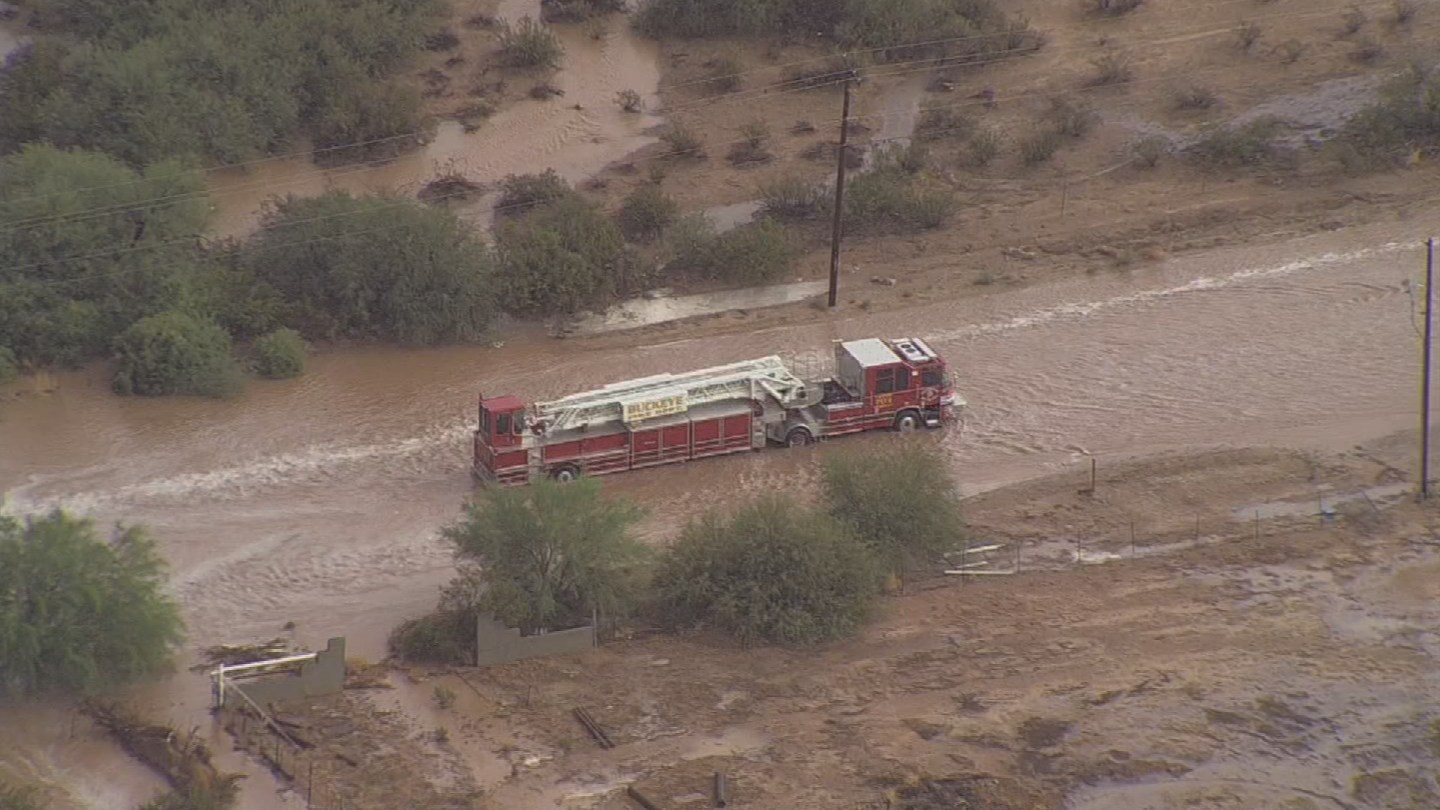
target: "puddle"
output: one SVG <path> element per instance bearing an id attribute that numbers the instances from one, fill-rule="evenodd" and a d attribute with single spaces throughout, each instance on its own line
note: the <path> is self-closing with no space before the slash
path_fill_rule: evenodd
<path id="1" fill-rule="evenodd" d="M 705 210 L 704 214 L 714 225 L 717 231 L 724 232 L 752 222 L 762 207 L 764 202 L 760 200 L 751 200 L 732 204 L 713 207 Z"/>
<path id="2" fill-rule="evenodd" d="M 825 293 L 828 289 L 828 281 L 812 281 L 675 297 L 660 289 L 651 295 L 618 304 L 603 313 L 586 315 L 572 325 L 575 334 L 599 334 L 635 328 L 687 318 L 722 313 L 734 310 L 758 309 L 798 302 Z"/>
<path id="3" fill-rule="evenodd" d="M 1232 517 L 1238 520 L 1255 519 L 1267 520 L 1284 517 L 1318 517 L 1322 504 L 1327 514 L 1338 506 L 1359 501 L 1367 501 L 1380 509 L 1408 492 L 1411 485 L 1404 483 L 1396 483 L 1347 492 L 1318 491 L 1314 499 L 1277 501 L 1240 507 L 1232 511 Z"/>

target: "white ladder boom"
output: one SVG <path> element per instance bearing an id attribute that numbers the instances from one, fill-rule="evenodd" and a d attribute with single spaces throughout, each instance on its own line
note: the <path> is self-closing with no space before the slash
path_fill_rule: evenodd
<path id="1" fill-rule="evenodd" d="M 562 430 L 588 424 L 616 422 L 634 423 L 658 416 L 682 413 L 695 406 L 730 400 L 761 399 L 767 394 L 786 408 L 808 403 L 806 384 L 792 373 L 777 355 L 678 374 L 661 374 L 622 382 L 535 405 L 536 418 L 546 423 L 548 430 Z"/>

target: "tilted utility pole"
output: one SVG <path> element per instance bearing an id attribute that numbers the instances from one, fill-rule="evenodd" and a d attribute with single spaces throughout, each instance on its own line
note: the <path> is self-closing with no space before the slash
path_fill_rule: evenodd
<path id="1" fill-rule="evenodd" d="M 1425 500 L 1429 495 L 1429 480 L 1430 408 L 1432 353 L 1432 311 L 1433 307 L 1434 255 L 1435 240 L 1431 237 L 1427 242 L 1427 260 L 1425 290 L 1424 334 L 1422 380 L 1421 417 L 1420 497 Z"/>
<path id="2" fill-rule="evenodd" d="M 842 232 L 842 221 L 850 106 L 851 102 L 851 86 L 856 74 L 852 69 L 846 77 L 843 84 L 844 96 L 840 129 L 840 139 L 837 154 L 837 174 L 833 214 L 828 306 L 833 309 L 837 304 L 839 272 L 840 266 L 840 244 Z"/>

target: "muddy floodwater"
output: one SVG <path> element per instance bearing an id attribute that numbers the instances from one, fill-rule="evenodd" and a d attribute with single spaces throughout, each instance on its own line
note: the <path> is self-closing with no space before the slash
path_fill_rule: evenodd
<path id="1" fill-rule="evenodd" d="M 509 174 L 536 173 L 551 169 L 574 184 L 654 141 L 645 131 L 660 121 L 655 115 L 626 113 L 614 102 L 618 92 L 630 88 L 641 95 L 648 110 L 656 109 L 660 71 L 656 44 L 638 37 L 625 20 L 617 19 L 599 41 L 577 25 L 554 26 L 565 49 L 565 64 L 551 82 L 564 94 L 545 101 L 523 101 L 485 120 L 475 132 L 467 134 L 457 121 L 440 122 L 432 140 L 422 148 L 392 160 L 326 169 L 316 166 L 308 156 L 256 162 L 250 166 L 212 173 L 211 188 L 215 229 L 220 236 L 241 236 L 254 229 L 265 200 L 288 195 L 309 196 L 336 188 L 361 193 L 388 191 L 412 195 L 437 175 L 454 170 L 481 184 L 492 184 Z M 494 192 L 455 206 L 461 215 L 482 226 L 488 223 Z M 539 0 L 508 0 L 500 6 L 499 17 L 512 21 L 539 16 Z"/>

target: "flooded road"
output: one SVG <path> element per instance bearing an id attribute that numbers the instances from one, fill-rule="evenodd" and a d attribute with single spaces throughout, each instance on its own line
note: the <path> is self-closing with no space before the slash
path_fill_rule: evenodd
<path id="1" fill-rule="evenodd" d="M 485 120 L 474 133 L 466 133 L 460 122 L 443 121 L 428 145 L 390 161 L 326 169 L 317 167 L 308 157 L 263 161 L 246 168 L 212 173 L 213 229 L 221 236 L 242 236 L 255 228 L 263 202 L 274 196 L 308 196 L 339 188 L 356 193 L 393 192 L 412 195 L 435 176 L 454 170 L 479 183 L 490 184 L 509 174 L 538 173 L 550 168 L 574 184 L 654 141 L 643 132 L 661 120 L 650 114 L 624 113 L 615 101 L 618 92 L 631 88 L 641 95 L 648 110 L 656 109 L 660 73 L 658 46 L 634 33 L 625 18 L 614 17 L 604 38 L 596 41 L 581 25 L 553 25 L 565 48 L 564 66 L 551 81 L 564 95 L 543 101 L 524 100 Z M 454 206 L 458 213 L 477 224 L 486 225 L 495 197 L 493 192 Z M 516 23 L 523 17 L 539 18 L 539 0 L 506 0 L 500 6 L 499 17 Z"/>
<path id="2" fill-rule="evenodd" d="M 112 396 L 101 370 L 60 376 L 56 394 L 0 403 L 0 487 L 14 512 L 63 506 L 109 521 L 141 522 L 152 528 L 173 568 L 173 590 L 183 605 L 193 649 L 201 645 L 272 637 L 293 620 L 298 641 L 318 648 L 329 635 L 346 634 L 352 655 L 379 659 L 390 627 L 431 607 L 452 566 L 435 534 L 471 491 L 467 452 L 476 394 L 512 392 L 533 400 L 634 376 L 786 352 L 826 351 L 831 339 L 919 334 L 947 356 L 971 405 L 965 429 L 937 436 L 969 493 L 1053 471 L 1089 454 L 1115 455 L 1221 444 L 1280 443 L 1342 448 L 1411 424 L 1418 343 L 1409 285 L 1423 269 L 1423 250 L 1408 224 L 1389 223 L 1255 247 L 1216 250 L 1121 274 L 1103 274 L 886 313 L 851 312 L 826 323 L 774 327 L 758 332 L 606 348 L 583 340 L 514 339 L 502 347 L 348 350 L 316 357 L 308 375 L 294 381 L 255 382 L 233 402 L 126 399 Z M 658 542 L 691 514 L 770 490 L 804 486 L 813 478 L 816 456 L 883 437 L 859 437 L 800 451 L 778 450 L 608 478 L 607 488 L 633 497 L 652 509 L 644 531 Z M 186 672 L 141 694 L 152 710 L 184 727 L 205 726 L 206 684 Z M 92 754 L 58 738 L 0 755 L 66 782 Z M 104 780 L 112 794 L 86 798 L 93 807 L 117 807 L 153 785 L 131 769 L 108 761 L 127 775 Z M 253 772 L 242 808 L 280 807 L 264 774 Z M 232 754 L 221 767 L 243 767 Z"/>

